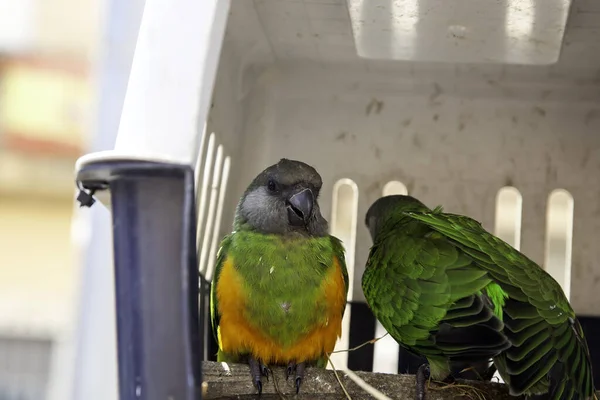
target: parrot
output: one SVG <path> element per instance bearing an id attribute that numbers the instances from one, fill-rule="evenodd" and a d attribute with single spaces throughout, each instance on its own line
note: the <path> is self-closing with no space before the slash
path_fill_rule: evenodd
<path id="1" fill-rule="evenodd" d="M 449 365 L 454 362 L 481 363 L 490 359 L 509 388 L 510 395 L 557 400 L 595 399 L 591 359 L 584 333 L 561 287 L 549 274 L 523 254 L 484 229 L 480 222 L 465 216 L 447 213 L 439 206 L 432 210 L 415 198 L 407 195 L 392 195 L 379 198 L 370 207 L 365 217 L 365 222 L 373 242 L 362 278 L 362 288 L 367 302 L 375 316 L 398 343 L 409 351 L 426 358 L 428 362 L 417 369 L 416 399 L 425 399 L 425 381 L 428 377 L 452 384 Z"/>
<path id="2" fill-rule="evenodd" d="M 342 319 L 345 311 L 349 284 L 344 247 L 341 241 L 328 233 L 328 222 L 321 214 L 318 199 L 323 179 L 313 167 L 303 162 L 284 158 L 267 168 L 254 178 L 241 197 L 236 208 L 232 232 L 222 239 L 218 252 L 210 294 L 210 311 L 213 334 L 218 345 L 217 360 L 221 362 L 247 362 L 250 368 L 252 383 L 260 395 L 263 388 L 262 377 L 268 378 L 268 365 L 282 365 L 286 368 L 286 379 L 294 374 L 296 393 L 300 391 L 306 365 L 325 367 L 342 329 Z"/>

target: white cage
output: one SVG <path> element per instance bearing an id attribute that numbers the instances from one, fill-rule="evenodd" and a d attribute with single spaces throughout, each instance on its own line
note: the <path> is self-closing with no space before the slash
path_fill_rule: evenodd
<path id="1" fill-rule="evenodd" d="M 444 2 L 433 0 L 233 0 L 227 1 L 147 0 L 116 147 L 118 151 L 141 157 L 154 157 L 196 163 L 200 270 L 210 279 L 219 240 L 230 231 L 236 202 L 250 180 L 263 169 L 283 157 L 302 160 L 316 167 L 325 181 L 319 202 L 333 233 L 344 241 L 353 278 L 349 300 L 363 302 L 360 280 L 371 242 L 363 221 L 368 205 L 384 194 L 408 192 L 432 207 L 442 203 L 446 211 L 467 214 L 542 265 L 556 278 L 566 291 L 577 314 L 600 317 L 600 270 L 596 265 L 600 252 L 595 234 L 600 228 L 600 3 L 591 0 L 506 0 L 480 7 L 475 0 Z M 373 371 L 396 372 L 396 346 L 392 339 L 376 343 Z M 337 348 L 347 348 L 350 312 L 346 314 L 346 330 Z M 347 356 L 341 353 L 333 360 L 343 369 Z"/>
<path id="2" fill-rule="evenodd" d="M 574 0 L 557 65 L 525 65 L 392 61 L 358 57 L 352 15 L 345 0 L 258 0 L 232 2 L 206 132 L 211 138 L 201 153 L 201 185 L 213 187 L 209 202 L 224 205 L 210 208 L 200 200 L 200 231 L 208 244 L 230 231 L 235 204 L 245 187 L 259 171 L 283 157 L 302 160 L 316 167 L 325 181 L 320 202 L 334 234 L 345 240 L 349 268 L 354 269 L 353 301 L 363 301 L 360 280 L 371 242 L 363 220 L 368 206 L 383 194 L 408 192 L 432 207 L 442 203 L 447 211 L 468 214 L 547 269 L 562 284 L 578 314 L 600 315 L 600 272 L 595 263 L 600 255 L 594 233 L 600 226 L 599 180 L 600 170 L 600 88 L 597 75 L 600 64 L 600 43 L 596 34 L 600 25 L 600 8 L 592 1 Z M 374 13 L 373 20 L 389 18 L 391 1 L 372 1 L 373 8 L 383 7 L 388 13 Z M 445 38 L 417 30 L 417 46 Z M 375 365 L 375 371 L 396 371 L 393 362 L 385 368 L 384 355 L 390 352 L 376 350 L 381 366 Z M 452 60 L 452 55 L 427 53 L 423 57 L 440 61 Z M 540 1 L 520 1 L 542 9 L 550 5 Z M 218 181 L 219 172 L 225 162 L 229 178 Z M 395 3 L 422 5 L 436 2 L 407 0 Z M 477 46 L 472 44 L 470 59 L 479 57 Z M 391 345 L 391 341 L 376 343 L 376 349 Z M 201 269 L 213 265 L 201 258 Z M 228 191 L 218 191 L 226 180 Z M 366 40 L 385 39 L 375 34 Z M 219 230 L 213 228 L 213 214 Z M 208 171 L 217 171 L 212 180 Z"/>

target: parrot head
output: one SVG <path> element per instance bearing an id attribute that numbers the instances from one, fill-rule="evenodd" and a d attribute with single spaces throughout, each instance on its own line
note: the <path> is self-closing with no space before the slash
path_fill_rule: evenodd
<path id="1" fill-rule="evenodd" d="M 390 195 L 379 198 L 371 205 L 365 217 L 365 223 L 370 233 L 372 240 L 375 241 L 375 238 L 381 230 L 386 222 L 390 220 L 398 222 L 404 217 L 404 213 L 408 211 L 430 211 L 429 208 L 418 200 L 408 195 Z"/>
<path id="2" fill-rule="evenodd" d="M 298 233 L 310 236 L 327 236 L 328 227 L 327 222 L 321 214 L 317 200 L 322 184 L 322 178 L 314 168 L 300 161 L 282 159 L 277 163 L 267 168 L 258 175 L 247 188 L 238 205 L 234 225 L 235 229 L 252 229 L 265 234 L 277 234 Z"/>

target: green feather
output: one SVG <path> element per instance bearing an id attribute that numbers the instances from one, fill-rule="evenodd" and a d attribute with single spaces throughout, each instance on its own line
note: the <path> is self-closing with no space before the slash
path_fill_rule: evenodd
<path id="1" fill-rule="evenodd" d="M 486 286 L 485 290 L 487 295 L 490 299 L 494 307 L 494 313 L 502 322 L 503 318 L 503 308 L 505 304 L 505 300 L 509 297 L 507 293 L 503 290 L 501 286 L 494 282 L 492 282 Z"/>

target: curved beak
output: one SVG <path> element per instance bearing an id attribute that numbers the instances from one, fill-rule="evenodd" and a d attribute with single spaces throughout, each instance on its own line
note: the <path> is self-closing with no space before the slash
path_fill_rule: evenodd
<path id="1" fill-rule="evenodd" d="M 291 225 L 296 226 L 305 226 L 311 216 L 314 205 L 314 195 L 310 189 L 306 188 L 296 193 L 288 199 L 288 219 Z"/>

